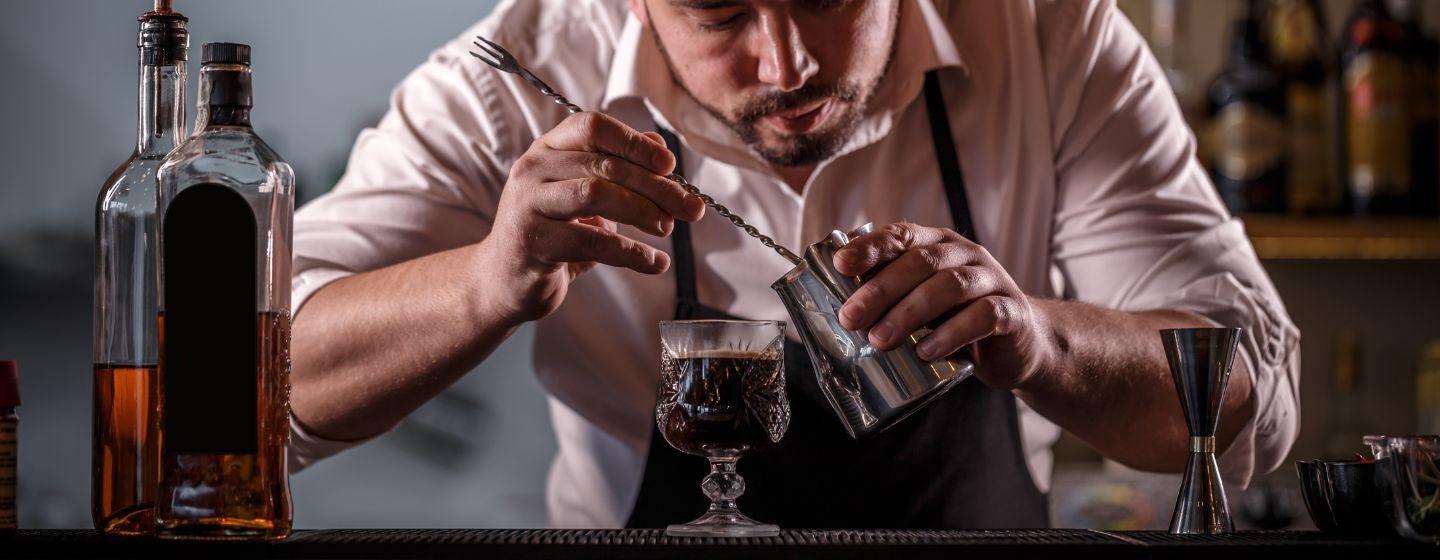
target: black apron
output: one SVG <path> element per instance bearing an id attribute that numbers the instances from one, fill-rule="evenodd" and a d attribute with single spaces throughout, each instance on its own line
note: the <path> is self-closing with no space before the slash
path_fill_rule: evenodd
<path id="1" fill-rule="evenodd" d="M 991 389 L 975 379 L 962 382 L 922 410 L 880 434 L 858 441 L 849 437 L 819 389 L 804 345 L 785 341 L 786 388 L 792 407 L 791 424 L 782 442 L 769 450 L 743 456 L 736 467 L 748 487 L 737 503 L 741 511 L 755 520 L 790 528 L 924 528 L 945 529 L 1047 527 L 1047 498 L 1035 487 L 1023 453 L 1015 398 L 1008 392 Z M 671 449 L 652 422 L 652 432 L 644 474 L 627 527 L 658 527 L 690 521 L 706 511 L 709 504 L 698 486 L 708 471 L 707 460 Z M 942 180 L 957 231 L 975 240 L 960 166 L 937 77 L 933 71 L 925 75 L 925 99 Z M 688 224 L 677 221 L 672 234 L 677 296 L 676 319 L 735 319 L 725 313 L 702 305 L 697 299 L 695 262 Z M 682 168 L 680 143 L 670 131 L 660 130 Z"/>

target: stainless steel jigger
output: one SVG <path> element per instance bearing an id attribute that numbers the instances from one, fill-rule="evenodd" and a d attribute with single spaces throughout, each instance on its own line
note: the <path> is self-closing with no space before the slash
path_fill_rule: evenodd
<path id="1" fill-rule="evenodd" d="M 1241 330 L 1237 328 L 1189 328 L 1160 330 L 1172 375 L 1190 436 L 1190 453 L 1169 530 L 1170 534 L 1216 534 L 1233 532 L 1233 527 L 1215 453 L 1215 436 L 1219 415 Z"/>

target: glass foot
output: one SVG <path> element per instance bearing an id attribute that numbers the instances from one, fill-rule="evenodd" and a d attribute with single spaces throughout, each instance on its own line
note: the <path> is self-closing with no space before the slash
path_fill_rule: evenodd
<path id="1" fill-rule="evenodd" d="M 670 525 L 666 530 L 666 536 L 685 537 L 769 537 L 778 535 L 779 529 L 776 525 L 759 523 L 738 512 L 710 511 L 693 521 L 685 524 Z"/>

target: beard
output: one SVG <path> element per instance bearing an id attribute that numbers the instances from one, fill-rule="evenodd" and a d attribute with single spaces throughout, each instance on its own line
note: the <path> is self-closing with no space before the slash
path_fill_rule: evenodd
<path id="1" fill-rule="evenodd" d="M 791 92 L 769 91 L 752 96 L 739 104 L 739 108 L 730 113 L 704 102 L 683 82 L 670 55 L 654 26 L 647 26 L 676 85 L 712 116 L 725 124 L 747 145 L 770 164 L 779 167 L 798 167 L 818 164 L 839 152 L 857 129 L 867 104 L 877 87 L 888 73 L 894 54 L 893 44 L 881 74 L 867 84 L 852 80 L 845 80 L 825 85 L 809 83 Z M 760 120 L 767 116 L 796 109 L 819 101 L 830 101 L 839 112 L 830 117 L 830 122 L 816 130 L 800 134 L 781 134 L 778 145 L 767 143 L 759 132 Z"/>
<path id="2" fill-rule="evenodd" d="M 873 87 L 864 89 L 854 83 L 843 82 L 831 85 L 807 84 L 796 90 L 788 92 L 768 92 L 757 95 L 743 102 L 733 117 L 728 118 L 717 110 L 702 103 L 702 107 L 729 126 L 736 135 L 771 164 L 781 167 L 796 167 L 816 164 L 836 154 L 846 143 L 860 123 L 862 113 Z M 818 101 L 837 103 L 841 111 L 831 117 L 832 121 L 820 129 L 800 134 L 782 135 L 778 146 L 765 143 L 758 128 L 760 119 L 773 114 L 787 112 Z"/>

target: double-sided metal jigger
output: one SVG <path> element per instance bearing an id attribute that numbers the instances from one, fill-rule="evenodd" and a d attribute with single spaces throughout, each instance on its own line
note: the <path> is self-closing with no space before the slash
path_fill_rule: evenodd
<path id="1" fill-rule="evenodd" d="M 1169 530 L 1170 534 L 1211 534 L 1228 533 L 1233 530 L 1229 509 L 1215 454 L 1218 419 L 1241 330 L 1237 328 L 1188 328 L 1160 330 L 1161 336 L 1190 437 L 1190 453 Z"/>

